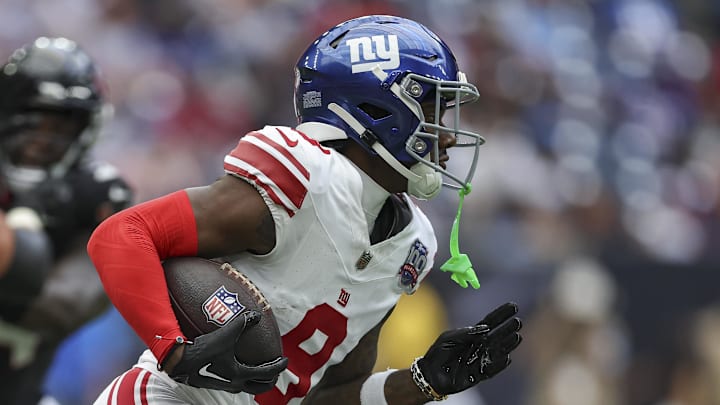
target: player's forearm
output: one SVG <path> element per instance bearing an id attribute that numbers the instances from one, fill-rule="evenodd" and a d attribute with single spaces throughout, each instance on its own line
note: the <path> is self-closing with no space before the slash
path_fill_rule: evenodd
<path id="1" fill-rule="evenodd" d="M 190 256 L 196 254 L 196 238 L 194 222 L 182 219 L 192 215 L 185 193 L 174 193 L 168 196 L 144 203 L 119 213 L 105 220 L 94 232 L 88 244 L 88 251 L 108 295 L 119 311 L 161 362 L 175 342 L 177 336 L 183 337 L 171 307 L 160 259 L 173 256 Z"/>
<path id="2" fill-rule="evenodd" d="M 344 384 L 327 387 L 320 387 L 310 392 L 303 402 L 303 404 L 323 405 L 334 405 L 340 403 L 344 405 L 377 405 L 376 403 L 370 404 L 361 401 L 361 392 L 363 385 L 367 379 L 361 378 Z M 389 375 L 384 384 L 383 392 L 388 405 L 419 405 L 427 403 L 428 399 L 424 395 L 413 382 L 410 371 L 407 369 L 402 370 L 398 370 Z"/>
<path id="3" fill-rule="evenodd" d="M 385 395 L 388 405 L 418 405 L 427 403 L 429 401 L 412 380 L 412 376 L 409 368 L 397 371 L 389 376 L 385 384 Z"/>
<path id="4" fill-rule="evenodd" d="M 365 379 L 357 379 L 343 384 L 328 386 L 318 386 L 310 391 L 308 395 L 303 399 L 302 405 L 332 405 L 336 404 L 349 405 L 360 405 L 360 389 Z"/>

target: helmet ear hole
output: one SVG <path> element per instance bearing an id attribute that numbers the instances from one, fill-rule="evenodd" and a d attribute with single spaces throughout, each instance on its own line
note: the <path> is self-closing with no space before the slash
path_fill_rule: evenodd
<path id="1" fill-rule="evenodd" d="M 379 120 L 387 117 L 392 114 L 388 111 L 375 105 L 368 103 L 363 103 L 359 105 L 358 104 L 358 108 L 364 112 L 374 120 Z"/>
<path id="2" fill-rule="evenodd" d="M 312 82 L 312 78 L 313 72 L 312 70 L 305 67 L 297 67 L 298 76 L 301 83 L 308 83 Z"/>

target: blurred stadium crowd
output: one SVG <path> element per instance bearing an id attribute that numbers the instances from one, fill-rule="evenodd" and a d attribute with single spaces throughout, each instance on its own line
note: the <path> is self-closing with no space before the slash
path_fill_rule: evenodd
<path id="1" fill-rule="evenodd" d="M 79 42 L 96 60 L 106 79 L 115 113 L 95 154 L 119 167 L 143 201 L 183 187 L 203 184 L 222 174 L 222 158 L 242 134 L 267 124 L 294 125 L 292 65 L 307 42 L 339 21 L 363 14 L 394 14 L 415 19 L 434 29 L 451 45 L 470 81 L 478 85 L 482 97 L 465 116 L 487 139 L 461 222 L 461 248 L 471 256 L 483 287 L 477 291 L 461 290 L 438 270 L 431 275 L 429 292 L 408 298 L 387 335 L 378 366 L 392 365 L 398 348 L 433 338 L 443 325 L 472 323 L 480 313 L 508 299 L 518 301 L 526 324 L 525 341 L 510 370 L 479 387 L 480 402 L 497 405 L 705 405 L 720 404 L 720 175 L 720 2 L 698 0 L 386 0 L 382 1 L 318 0 L 3 0 L 0 7 L 0 56 L 40 35 L 66 36 Z M 117 347 L 130 355 L 112 355 L 115 340 L 132 341 L 132 332 L 105 333 L 123 322 L 110 313 L 84 342 L 55 367 L 48 384 L 60 401 L 89 401 L 108 380 L 87 383 L 68 370 L 91 344 L 108 357 L 87 359 L 96 369 L 111 368 L 108 379 L 136 357 L 138 347 Z M 458 196 L 447 191 L 442 198 L 423 204 L 433 218 L 441 245 L 447 240 Z M 403 322 L 423 323 L 429 332 L 409 334 Z"/>

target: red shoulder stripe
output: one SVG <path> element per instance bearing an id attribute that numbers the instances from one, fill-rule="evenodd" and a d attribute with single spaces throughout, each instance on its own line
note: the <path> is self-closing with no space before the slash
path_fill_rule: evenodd
<path id="1" fill-rule="evenodd" d="M 282 206 L 291 217 L 295 215 L 295 210 L 288 207 L 281 200 L 271 187 L 266 184 L 262 182 L 254 175 L 241 168 L 230 164 L 226 162 L 224 165 L 224 169 L 229 172 L 238 174 L 240 176 L 246 178 L 250 180 L 255 184 L 262 188 L 275 203 Z"/>
<path id="2" fill-rule="evenodd" d="M 248 141 L 241 141 L 238 145 L 230 154 L 231 157 L 238 159 L 258 170 L 261 174 L 270 179 L 295 207 L 300 207 L 307 193 L 307 189 L 304 184 L 300 181 L 292 171 L 268 152 L 262 148 Z M 235 165 L 229 164 L 226 159 L 225 168 L 233 172 Z M 294 207 L 286 207 L 293 209 Z"/>
<path id="3" fill-rule="evenodd" d="M 248 135 L 256 138 L 271 146 L 279 152 L 289 160 L 300 172 L 305 178 L 309 180 L 310 175 L 306 168 L 285 148 L 263 134 L 256 131 L 249 134 Z M 278 131 L 288 143 L 288 145 L 292 147 L 289 140 L 285 134 L 278 129 Z M 292 145 L 297 145 L 298 141 L 294 141 L 296 142 Z"/>

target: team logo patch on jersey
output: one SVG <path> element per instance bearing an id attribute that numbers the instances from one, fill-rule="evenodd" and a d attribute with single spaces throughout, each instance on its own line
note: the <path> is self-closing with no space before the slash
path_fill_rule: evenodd
<path id="1" fill-rule="evenodd" d="M 383 70 L 390 70 L 399 67 L 400 61 L 398 39 L 396 35 L 376 35 L 369 37 L 364 37 L 348 39 L 346 43 L 350 50 L 350 60 L 352 67 L 352 73 L 356 73 L 372 71 L 378 65 Z"/>
<path id="2" fill-rule="evenodd" d="M 341 288 L 340 293 L 337 300 L 337 303 L 344 307 L 346 307 L 349 301 L 350 297 L 350 293 L 346 290 L 343 288 Z"/>
<path id="3" fill-rule="evenodd" d="M 398 278 L 398 285 L 402 290 L 408 294 L 412 294 L 415 290 L 418 280 L 424 269 L 427 262 L 428 249 L 417 238 L 411 247 L 408 255 L 397 276 Z"/>
<path id="4" fill-rule="evenodd" d="M 238 300 L 238 294 L 230 292 L 223 286 L 221 286 L 203 304 L 203 310 L 208 322 L 211 322 L 219 326 L 223 326 L 233 319 L 246 308 Z"/>

